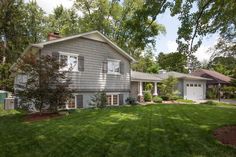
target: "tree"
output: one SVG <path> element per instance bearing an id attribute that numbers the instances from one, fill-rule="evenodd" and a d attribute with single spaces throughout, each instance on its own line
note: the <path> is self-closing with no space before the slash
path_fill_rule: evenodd
<path id="1" fill-rule="evenodd" d="M 124 0 L 122 3 L 117 0 L 111 0 L 113 1 L 105 0 L 75 0 L 75 6 L 77 10 L 82 12 L 83 16 L 81 19 L 81 30 L 82 32 L 86 31 L 97 30 L 101 32 L 106 35 L 119 46 L 125 50 L 134 57 L 138 59 L 141 53 L 146 47 L 148 44 L 155 45 L 155 37 L 161 33 L 165 32 L 164 26 L 156 22 L 156 16 L 162 13 L 166 8 L 168 3 L 165 0 L 161 0 L 155 3 L 156 10 L 151 10 L 150 6 L 151 2 L 147 1 L 139 0 L 134 1 L 132 0 Z"/>
<path id="2" fill-rule="evenodd" d="M 232 57 L 226 57 L 220 56 L 222 57 L 216 57 L 209 62 L 208 67 L 209 68 L 214 70 L 218 72 L 232 77 L 234 74 L 234 70 L 236 66 L 236 58 Z"/>
<path id="3" fill-rule="evenodd" d="M 158 73 L 159 71 L 159 66 L 155 59 L 155 57 L 151 50 L 147 50 L 144 54 L 145 55 L 141 55 L 137 60 L 137 62 L 132 65 L 132 69 L 135 71 L 145 72 L 150 73 Z"/>
<path id="4" fill-rule="evenodd" d="M 68 88 L 70 84 L 70 79 L 67 75 L 68 71 L 59 71 L 59 67 L 65 66 L 65 63 L 59 62 L 57 59 L 50 56 L 41 56 L 38 58 L 30 52 L 30 54 L 23 56 L 17 64 L 17 68 L 19 72 L 28 76 L 27 82 L 25 88 L 18 93 L 23 103 L 33 103 L 36 109 L 41 113 L 43 108 L 49 106 L 50 111 L 57 111 L 57 108 L 64 105 L 71 95 L 73 91 Z"/>
<path id="5" fill-rule="evenodd" d="M 20 55 L 29 43 L 34 43 L 40 41 L 44 38 L 44 13 L 40 7 L 33 1 L 31 1 L 28 3 L 24 3 L 23 0 L 14 0 L 10 1 L 6 0 L 2 0 L 0 3 L 0 35 L 4 36 L 6 41 L 6 46 L 5 50 L 1 45 L 0 52 L 1 59 L 3 55 L 7 56 L 6 57 L 6 63 L 12 63 L 16 61 L 16 60 Z M 5 51 L 5 54 L 2 53 Z"/>
<path id="6" fill-rule="evenodd" d="M 161 81 L 162 82 L 158 85 L 160 92 L 160 96 L 164 99 L 170 100 L 171 99 L 176 96 L 176 86 L 178 82 L 179 81 L 175 78 L 171 76 L 166 79 Z"/>
<path id="7" fill-rule="evenodd" d="M 50 14 L 47 18 L 47 32 L 57 32 L 62 35 L 65 36 L 73 35 L 78 34 L 81 32 L 80 20 L 79 17 L 74 8 L 68 9 L 66 9 L 61 5 L 55 8 L 52 14 Z"/>
<path id="8" fill-rule="evenodd" d="M 235 0 L 204 0 L 200 1 L 196 0 L 186 0 L 184 1 L 180 0 L 172 2 L 171 13 L 172 16 L 178 15 L 178 17 L 181 22 L 180 28 L 179 26 L 177 43 L 180 44 L 178 48 L 180 52 L 184 52 L 188 55 L 192 55 L 198 48 L 202 44 L 202 40 L 204 36 L 218 32 L 223 38 L 234 42 L 236 35 L 236 16 L 235 12 L 236 6 Z"/>
<path id="9" fill-rule="evenodd" d="M 160 53 L 157 58 L 157 61 L 161 69 L 164 69 L 168 71 L 175 71 L 179 72 L 186 73 L 188 72 L 186 68 L 187 64 L 187 58 L 184 54 L 177 52 L 171 52 L 173 53 L 163 54 L 165 53 Z"/>

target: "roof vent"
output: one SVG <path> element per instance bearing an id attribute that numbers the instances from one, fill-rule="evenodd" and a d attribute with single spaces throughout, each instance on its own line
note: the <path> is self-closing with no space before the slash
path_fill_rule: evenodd
<path id="1" fill-rule="evenodd" d="M 165 74 L 167 71 L 163 69 L 161 69 L 160 71 L 159 69 L 159 74 Z"/>
<path id="2" fill-rule="evenodd" d="M 49 41 L 61 38 L 61 37 L 58 32 L 54 32 L 52 33 L 48 33 L 48 41 Z"/>

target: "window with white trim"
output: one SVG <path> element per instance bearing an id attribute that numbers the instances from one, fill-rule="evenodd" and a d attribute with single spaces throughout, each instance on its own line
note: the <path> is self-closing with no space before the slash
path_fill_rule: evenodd
<path id="1" fill-rule="evenodd" d="M 60 53 L 60 62 L 64 62 L 65 64 L 65 66 L 61 67 L 60 70 L 65 71 L 71 70 L 72 71 L 78 71 L 78 55 L 74 54 L 62 53 Z"/>
<path id="2" fill-rule="evenodd" d="M 120 74 L 120 60 L 118 60 L 108 59 L 107 64 L 108 68 L 108 72 L 107 70 L 108 74 Z"/>
<path id="3" fill-rule="evenodd" d="M 111 95 L 113 94 L 108 94 L 107 97 L 107 105 L 119 105 L 118 101 L 119 95 L 117 94 Z"/>

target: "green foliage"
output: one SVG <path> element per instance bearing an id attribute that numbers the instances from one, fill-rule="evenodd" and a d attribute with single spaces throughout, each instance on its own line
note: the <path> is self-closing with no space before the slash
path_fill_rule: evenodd
<path id="1" fill-rule="evenodd" d="M 177 98 L 176 87 L 176 86 L 178 82 L 179 81 L 175 78 L 171 76 L 166 79 L 161 81 L 161 85 L 160 83 L 158 86 L 160 90 L 160 96 L 161 96 L 163 100 L 170 100 L 171 98 L 175 98 L 173 99 Z"/>
<path id="2" fill-rule="evenodd" d="M 101 108 L 102 108 L 106 107 L 107 103 L 107 97 L 105 92 L 103 90 L 102 92 L 98 92 L 91 98 L 90 105 L 94 107 Z"/>
<path id="3" fill-rule="evenodd" d="M 6 90 L 9 91 L 13 91 L 13 84 L 14 80 L 11 76 L 10 78 L 10 70 L 11 64 L 7 63 L 3 64 L 0 64 L 0 89 Z"/>
<path id="4" fill-rule="evenodd" d="M 82 32 L 85 32 L 93 30 L 97 30 L 103 33 L 108 36 L 111 40 L 115 41 L 118 45 L 132 55 L 133 57 L 138 58 L 142 51 L 149 45 L 155 45 L 155 37 L 161 33 L 165 32 L 164 26 L 156 22 L 156 16 L 164 12 L 166 8 L 167 3 L 165 0 L 161 0 L 155 3 L 155 10 L 147 9 L 152 3 L 148 1 L 138 0 L 134 1 L 126 0 L 122 3 L 116 0 L 111 1 L 107 0 L 76 0 L 74 5 L 77 11 L 81 11 L 83 13 L 83 17 L 80 20 L 81 25 L 80 26 Z"/>
<path id="5" fill-rule="evenodd" d="M 138 58 L 136 63 L 132 64 L 132 69 L 135 71 L 137 71 L 149 73 L 158 73 L 159 71 L 159 66 L 155 59 L 155 57 L 151 50 L 147 50 L 144 55 L 142 55 Z"/>
<path id="6" fill-rule="evenodd" d="M 234 86 L 224 86 L 221 90 L 223 93 L 223 97 L 226 98 L 236 98 L 236 87 Z"/>
<path id="7" fill-rule="evenodd" d="M 206 97 L 209 99 L 216 99 L 218 96 L 218 89 L 215 87 L 211 87 L 213 88 L 208 88 L 206 92 Z"/>
<path id="8" fill-rule="evenodd" d="M 172 7 L 170 8 L 172 16 L 177 15 L 180 21 L 181 21 L 181 25 L 178 30 L 178 38 L 177 40 L 179 52 L 184 52 L 190 55 L 197 51 L 197 50 L 202 43 L 202 40 L 204 36 L 218 32 L 222 37 L 231 41 L 235 41 L 235 31 L 236 27 L 235 19 L 236 15 L 235 13 L 236 5 L 235 0 L 229 0 L 225 1 L 219 0 L 214 1 L 214 0 L 203 1 L 187 0 L 183 1 L 181 0 L 172 2 Z M 235 44 L 232 45 L 235 47 Z"/>
<path id="9" fill-rule="evenodd" d="M 146 83 L 145 86 L 145 91 L 152 91 L 153 88 L 153 84 L 151 83 Z"/>
<path id="10" fill-rule="evenodd" d="M 33 103 L 36 109 L 42 112 L 42 109 L 49 106 L 49 110 L 53 111 L 57 111 L 57 108 L 63 106 L 67 100 L 69 100 L 73 91 L 69 87 L 70 83 L 70 79 L 67 75 L 67 71 L 59 71 L 58 68 L 65 66 L 65 63 L 60 62 L 54 58 L 50 56 L 41 56 L 38 58 L 34 55 L 30 53 L 30 54 L 23 56 L 20 61 L 18 61 L 17 65 L 17 69 L 23 74 L 27 75 L 28 77 L 26 84 L 23 90 L 18 91 L 17 95 L 18 94 L 24 104 L 27 103 Z"/>
<path id="11" fill-rule="evenodd" d="M 208 67 L 209 68 L 214 70 L 225 75 L 233 77 L 235 68 L 236 66 L 236 58 L 232 57 L 233 56 L 229 57 L 225 57 L 221 56 L 220 57 L 216 57 L 209 62 Z"/>
<path id="12" fill-rule="evenodd" d="M 144 101 L 147 102 L 151 102 L 152 100 L 152 96 L 151 92 L 147 91 L 144 93 Z"/>
<path id="13" fill-rule="evenodd" d="M 128 97 L 125 101 L 127 104 L 132 105 L 137 105 L 137 100 L 136 99 L 132 97 Z"/>
<path id="14" fill-rule="evenodd" d="M 153 98 L 153 102 L 158 103 L 162 103 L 163 99 L 162 98 L 158 96 L 154 96 Z"/>
<path id="15" fill-rule="evenodd" d="M 167 54 L 161 53 L 158 55 L 157 61 L 161 69 L 164 69 L 168 71 L 174 71 L 183 73 L 187 73 L 188 72 L 186 68 L 187 64 L 187 57 L 184 55 L 178 52 L 174 52 L 176 53 L 171 53 Z"/>

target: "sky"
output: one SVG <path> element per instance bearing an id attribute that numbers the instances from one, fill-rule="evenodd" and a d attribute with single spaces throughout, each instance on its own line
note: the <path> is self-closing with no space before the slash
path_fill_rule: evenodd
<path id="1" fill-rule="evenodd" d="M 164 25 L 166 29 L 166 34 L 162 35 L 159 35 L 156 39 L 156 48 L 155 53 L 157 56 L 159 52 L 163 52 L 165 53 L 172 52 L 176 51 L 177 47 L 177 43 L 176 42 L 178 26 L 180 26 L 180 23 L 177 17 L 172 17 L 169 15 L 170 13 L 168 9 L 164 14 L 159 15 L 157 19 L 157 22 Z M 216 44 L 218 37 L 217 33 L 212 35 L 209 35 L 203 39 L 203 42 L 201 46 L 195 54 L 199 61 L 209 60 L 209 59 L 211 55 L 207 50 L 212 47 Z M 36 0 L 39 6 L 48 14 L 52 13 L 53 9 L 61 4 L 66 8 L 70 8 L 73 4 L 73 0 Z M 27 2 L 30 0 L 24 0 Z"/>

